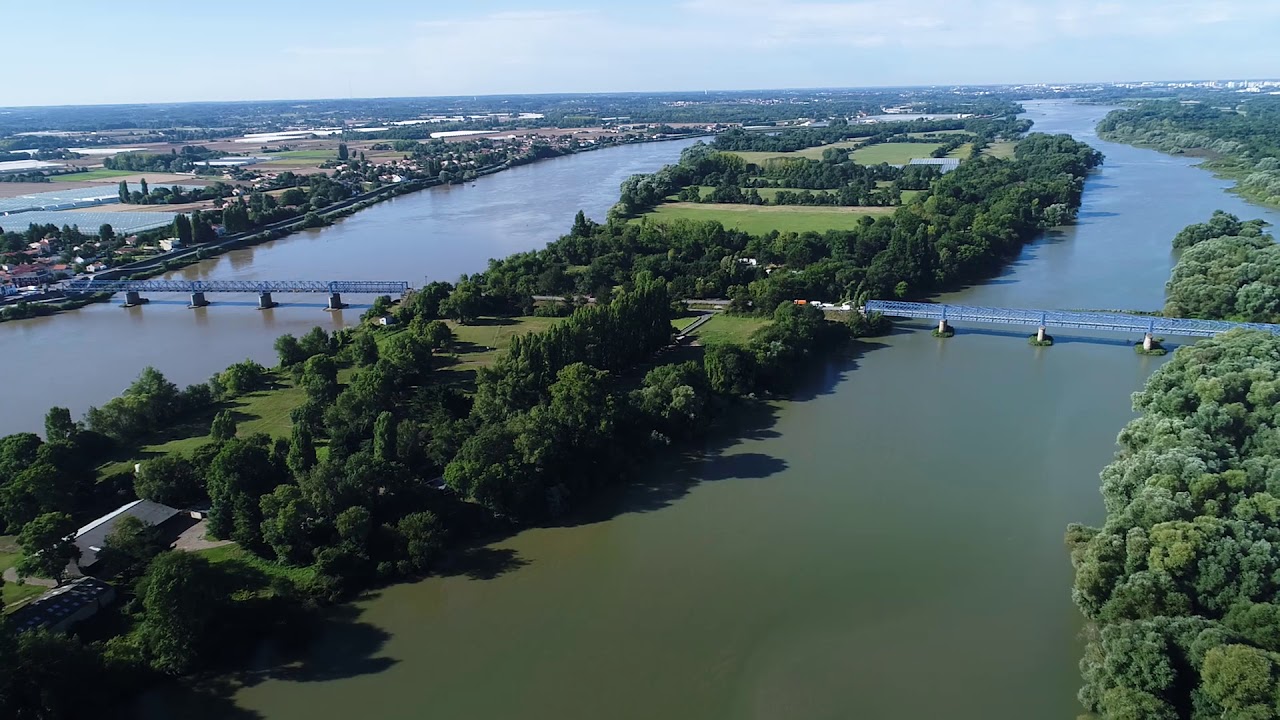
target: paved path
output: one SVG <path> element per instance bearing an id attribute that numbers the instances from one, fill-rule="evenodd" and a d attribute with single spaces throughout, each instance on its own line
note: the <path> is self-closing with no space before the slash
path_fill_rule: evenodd
<path id="1" fill-rule="evenodd" d="M 24 583 L 28 585 L 32 585 L 52 588 L 57 584 L 52 580 L 44 578 L 30 577 L 20 581 L 16 569 L 12 568 L 6 568 L 3 572 L 3 578 L 5 582 L 15 584 Z"/>

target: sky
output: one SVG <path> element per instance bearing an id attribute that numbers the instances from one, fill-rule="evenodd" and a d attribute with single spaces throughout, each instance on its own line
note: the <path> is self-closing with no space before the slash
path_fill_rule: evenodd
<path id="1" fill-rule="evenodd" d="M 1272 44 L 1280 25 L 1280 0 L 866 0 L 846 2 L 834 0 L 461 0 L 219 0 L 207 3 L 137 0 L 124 4 L 91 0 L 0 0 L 5 50 L 0 79 L 0 106 L 487 94 L 1090 82 L 1185 79 L 1268 79 L 1280 77 L 1280 56 Z"/>

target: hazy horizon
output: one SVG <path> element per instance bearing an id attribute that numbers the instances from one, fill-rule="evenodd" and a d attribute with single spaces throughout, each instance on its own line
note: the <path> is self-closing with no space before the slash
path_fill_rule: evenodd
<path id="1" fill-rule="evenodd" d="M 743 90 L 1129 82 L 1141 78 L 1255 79 L 1280 76 L 1280 58 L 1270 51 L 1270 37 L 1280 24 L 1280 4 L 1263 0 L 1080 2 L 1073 0 L 918 0 L 907 13 L 891 0 L 852 2 L 797 0 L 659 0 L 644 7 L 597 7 L 585 0 L 491 1 L 466 5 L 367 0 L 356 9 L 334 0 L 255 2 L 228 0 L 213 7 L 146 3 L 127 12 L 86 0 L 22 4 L 5 8 L 7 27 L 26 29 L 5 37 L 10 56 L 23 58 L 30 69 L 10 74 L 0 86 L 0 107 L 315 99 Z"/>

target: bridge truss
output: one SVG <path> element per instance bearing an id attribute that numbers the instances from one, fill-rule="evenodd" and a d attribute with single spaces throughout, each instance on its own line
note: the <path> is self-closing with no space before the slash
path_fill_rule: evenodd
<path id="1" fill-rule="evenodd" d="M 68 291 L 82 293 L 110 292 L 191 293 L 302 293 L 405 294 L 409 288 L 409 283 L 400 281 L 314 281 L 304 280 L 282 281 L 247 281 L 225 280 L 196 281 L 158 280 L 127 281 L 122 280 L 93 280 L 70 283 Z"/>
<path id="2" fill-rule="evenodd" d="M 865 303 L 866 312 L 878 312 L 888 316 L 909 318 L 1056 328 L 1096 330 L 1146 334 L 1162 334 L 1191 337 L 1208 337 L 1235 329 L 1259 330 L 1280 335 L 1280 325 L 1173 318 L 1112 313 L 1005 308 L 872 300 Z"/>

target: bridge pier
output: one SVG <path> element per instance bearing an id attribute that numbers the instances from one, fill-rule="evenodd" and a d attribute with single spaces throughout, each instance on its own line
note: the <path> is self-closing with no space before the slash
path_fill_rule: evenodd
<path id="1" fill-rule="evenodd" d="M 1143 344 L 1143 350 L 1148 352 L 1153 350 L 1154 346 L 1154 338 L 1152 333 L 1146 333 L 1144 337 Z"/>
<path id="2" fill-rule="evenodd" d="M 340 293 L 336 292 L 330 293 L 330 296 L 326 310 L 340 310 L 348 306 L 342 302 Z"/>
<path id="3" fill-rule="evenodd" d="M 204 292 L 191 292 L 189 308 L 199 308 L 208 306 L 210 303 L 206 298 Z"/>
<path id="4" fill-rule="evenodd" d="M 1040 326 L 1037 331 L 1036 337 L 1036 341 L 1042 343 L 1046 341 L 1046 327 Z"/>
<path id="5" fill-rule="evenodd" d="M 272 298 L 271 292 L 261 292 L 260 295 L 258 309 L 269 309 L 279 305 Z"/>
<path id="6" fill-rule="evenodd" d="M 124 307 L 128 308 L 129 307 L 139 306 L 147 303 L 148 299 L 142 297 L 138 291 L 126 291 Z"/>

